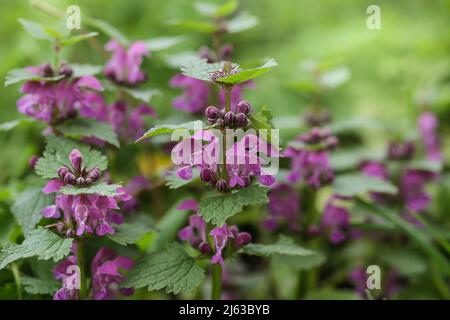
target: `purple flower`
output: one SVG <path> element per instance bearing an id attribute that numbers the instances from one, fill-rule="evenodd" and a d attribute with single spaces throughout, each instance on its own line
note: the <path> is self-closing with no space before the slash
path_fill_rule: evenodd
<path id="1" fill-rule="evenodd" d="M 224 249 L 226 245 L 229 238 L 234 238 L 234 237 L 233 233 L 229 230 L 227 224 L 225 224 L 221 227 L 215 227 L 215 228 L 211 230 L 210 235 L 213 237 L 214 241 L 215 249 L 215 253 L 211 259 L 211 263 L 214 264 L 220 263 L 223 267 L 224 260 L 223 259 L 222 252 Z"/>
<path id="2" fill-rule="evenodd" d="M 388 158 L 394 160 L 407 160 L 411 159 L 414 155 L 415 151 L 415 146 L 414 142 L 408 141 L 404 142 L 400 141 L 400 142 L 393 141 L 389 143 L 388 150 Z"/>
<path id="3" fill-rule="evenodd" d="M 298 192 L 288 184 L 279 184 L 269 192 L 269 203 L 268 207 L 271 217 L 268 222 L 267 220 L 264 224 L 270 228 L 268 229 L 274 230 L 270 227 L 277 227 L 279 220 L 287 222 L 289 228 L 293 231 L 299 231 L 299 226 L 298 221 L 300 213 L 300 197 Z"/>
<path id="4" fill-rule="evenodd" d="M 87 89 L 98 91 L 104 90 L 101 84 L 94 76 L 85 76 L 78 78 L 74 78 L 68 77 L 55 81 L 38 80 L 40 81 L 28 81 L 22 86 L 21 92 L 26 94 L 18 100 L 17 104 L 19 112 L 53 125 L 70 118 L 74 118 L 78 112 L 89 105 L 89 92 L 84 90 Z M 39 76 L 40 71 L 31 71 Z"/>
<path id="5" fill-rule="evenodd" d="M 125 201 L 121 208 L 125 211 L 130 212 L 135 211 L 139 206 L 137 197 L 142 191 L 150 189 L 150 182 L 145 176 L 139 175 L 132 178 L 124 189 L 126 195 L 128 195 L 128 199 L 124 199 L 121 201 Z"/>
<path id="6" fill-rule="evenodd" d="M 423 112 L 418 119 L 418 125 L 420 132 L 422 140 L 425 146 L 427 157 L 432 160 L 439 161 L 439 162 L 443 160 L 442 152 L 441 151 L 439 138 L 437 134 L 438 120 L 434 113 L 430 112 Z"/>
<path id="7" fill-rule="evenodd" d="M 146 47 L 144 42 L 138 41 L 131 44 L 127 49 L 114 39 L 107 43 L 105 47 L 106 51 L 111 52 L 113 57 L 106 63 L 104 70 L 104 75 L 116 84 L 126 86 L 136 86 L 143 82 L 147 79 L 146 75 L 140 68 L 143 61 L 143 57 L 149 56 L 149 52 Z"/>
<path id="8" fill-rule="evenodd" d="M 54 295 L 53 300 L 74 300 L 78 299 L 79 291 L 79 276 L 76 256 L 72 255 L 57 264 L 53 271 L 54 276 L 56 280 L 61 280 L 63 285 Z M 74 246 L 71 251 L 74 252 Z"/>
<path id="9" fill-rule="evenodd" d="M 334 148 L 337 143 L 336 137 L 332 136 L 329 130 L 327 129 L 312 128 L 310 132 L 300 136 L 296 139 L 296 143 L 287 148 L 284 154 L 291 159 L 291 171 L 288 177 L 288 181 L 291 183 L 296 183 L 302 179 L 309 185 L 318 189 L 321 185 L 331 182 L 334 177 L 334 173 L 330 165 L 329 160 L 328 150 Z"/>
<path id="10" fill-rule="evenodd" d="M 347 237 L 347 232 L 350 226 L 350 216 L 348 210 L 344 207 L 339 206 L 334 202 L 341 200 L 348 199 L 346 198 L 334 195 L 328 201 L 325 207 L 322 219 L 322 228 L 329 232 L 329 236 L 330 240 L 333 244 L 338 244 L 344 241 Z"/>
<path id="11" fill-rule="evenodd" d="M 192 247 L 197 248 L 202 242 L 207 242 L 206 235 L 206 223 L 201 216 L 196 214 L 189 217 L 189 225 L 185 227 L 178 232 L 178 236 L 180 240 L 185 241 L 189 241 Z"/>
<path id="12" fill-rule="evenodd" d="M 349 280 L 353 285 L 356 292 L 360 297 L 366 299 L 367 297 L 366 293 L 368 276 L 365 269 L 361 265 L 353 268 L 350 272 L 348 276 Z M 378 294 L 376 298 L 388 298 L 393 296 L 398 290 L 398 274 L 396 270 L 391 268 L 385 274 L 387 275 L 383 279 L 381 289 L 382 287 L 382 292 Z"/>
<path id="13" fill-rule="evenodd" d="M 431 181 L 436 177 L 432 172 L 430 172 L 423 170 L 416 170 L 408 169 L 402 176 L 400 182 L 399 188 L 401 197 L 407 210 L 415 212 L 419 212 L 425 210 L 431 202 L 431 198 L 425 191 L 425 184 Z"/>
<path id="14" fill-rule="evenodd" d="M 97 253 L 92 262 L 91 268 L 92 272 L 92 280 L 93 296 L 95 300 L 113 299 L 117 295 L 117 291 L 126 296 L 133 294 L 133 290 L 127 288 L 117 289 L 118 285 L 123 282 L 124 278 L 123 271 L 128 271 L 132 268 L 134 264 L 131 258 L 124 256 L 119 256 L 111 249 L 103 247 Z"/>

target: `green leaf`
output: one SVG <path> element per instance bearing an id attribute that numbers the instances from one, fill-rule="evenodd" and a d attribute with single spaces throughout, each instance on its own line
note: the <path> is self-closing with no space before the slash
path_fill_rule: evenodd
<path id="1" fill-rule="evenodd" d="M 24 234 L 27 235 L 31 232 L 40 221 L 42 217 L 42 210 L 53 203 L 53 196 L 45 194 L 41 191 L 41 188 L 31 187 L 26 189 L 19 195 L 14 203 L 11 208 L 13 214 L 18 223 L 21 227 Z"/>
<path id="2" fill-rule="evenodd" d="M 342 196 L 354 196 L 359 194 L 363 194 L 369 192 L 376 192 L 392 194 L 397 194 L 397 187 L 390 182 L 385 180 L 373 177 L 366 176 L 362 174 L 347 174 L 336 177 L 333 183 L 333 188 L 335 193 Z"/>
<path id="3" fill-rule="evenodd" d="M 228 84 L 235 84 L 242 83 L 255 78 L 269 71 L 278 65 L 274 59 L 271 59 L 263 65 L 255 68 L 247 69 L 243 69 L 233 74 L 223 77 L 218 78 L 216 81 L 217 82 Z"/>
<path id="4" fill-rule="evenodd" d="M 325 288 L 321 288 L 323 289 L 318 289 L 310 292 L 306 297 L 307 300 L 360 300 L 360 298 L 356 293 L 354 290 L 339 289 Z"/>
<path id="5" fill-rule="evenodd" d="M 423 273 L 427 270 L 427 265 L 425 260 L 423 256 L 416 252 L 416 251 L 406 247 L 383 246 L 380 251 L 379 259 L 397 270 L 401 275 L 407 276 L 416 276 Z"/>
<path id="6" fill-rule="evenodd" d="M 69 160 L 69 154 L 74 149 L 78 149 L 83 154 L 85 167 L 89 168 L 98 167 L 101 172 L 106 169 L 108 165 L 107 158 L 98 151 L 90 149 L 88 145 L 79 144 L 72 140 L 65 138 L 51 135 L 47 137 L 47 144 L 43 156 L 38 161 L 35 167 L 36 173 L 40 176 L 47 179 L 58 178 L 57 171 L 61 166 L 66 166 L 70 168 L 71 164 Z"/>
<path id="7" fill-rule="evenodd" d="M 10 70 L 6 76 L 4 86 L 5 84 L 5 87 L 18 82 L 25 81 L 39 81 L 43 80 L 48 81 L 56 81 L 61 79 L 65 77 L 62 75 L 51 77 L 42 77 L 38 76 L 23 68 L 20 69 L 16 69 Z"/>
<path id="8" fill-rule="evenodd" d="M 226 28 L 229 33 L 236 33 L 240 32 L 245 31 L 252 28 L 258 24 L 258 19 L 255 17 L 246 12 L 243 12 L 234 18 L 230 20 L 226 23 Z"/>
<path id="9" fill-rule="evenodd" d="M 191 131 L 199 129 L 204 128 L 204 124 L 200 120 L 196 120 L 196 121 L 187 122 L 182 124 L 176 125 L 157 125 L 147 131 L 143 136 L 139 138 L 136 142 L 139 142 L 145 139 L 160 135 L 167 134 L 172 134 L 174 131 L 179 130 L 186 130 Z"/>
<path id="10" fill-rule="evenodd" d="M 284 236 L 280 236 L 280 238 L 276 244 L 264 245 L 266 244 L 255 244 L 251 243 L 242 248 L 239 252 L 241 253 L 265 257 L 270 257 L 276 255 L 299 256 L 309 256 L 318 255 L 318 253 L 314 251 L 296 245 L 292 239 Z"/>
<path id="11" fill-rule="evenodd" d="M 196 58 L 186 59 L 185 63 L 181 67 L 181 71 L 183 75 L 205 81 L 212 81 L 211 78 L 212 73 L 216 72 L 221 70 L 223 66 L 223 62 L 219 63 L 208 63 L 206 59 Z"/>
<path id="12" fill-rule="evenodd" d="M 248 187 L 231 193 L 213 195 L 203 198 L 199 205 L 199 213 L 207 222 L 211 222 L 215 225 L 220 226 L 224 224 L 227 219 L 242 211 L 244 206 L 264 203 L 268 201 L 267 193 L 268 189 L 257 185 L 252 185 Z"/>
<path id="13" fill-rule="evenodd" d="M 177 189 L 191 182 L 191 180 L 189 180 L 181 179 L 176 173 L 176 171 L 171 171 L 166 177 L 166 186 L 168 186 L 170 190 L 171 189 Z"/>
<path id="14" fill-rule="evenodd" d="M 181 293 L 185 294 L 194 291 L 202 282 L 204 278 L 204 270 L 196 264 L 195 260 L 186 253 L 182 246 L 177 243 L 174 243 L 165 250 L 166 251 L 149 255 L 135 266 L 130 272 L 127 279 L 121 285 L 121 287 L 133 287 L 135 288 L 146 287 L 150 290 L 157 290 L 164 289 L 168 293 L 172 293 L 176 294 Z"/>
<path id="15" fill-rule="evenodd" d="M 177 36 L 173 37 L 161 37 L 144 40 L 145 45 L 147 49 L 151 52 L 159 51 L 167 49 L 180 43 L 185 41 L 186 38 L 182 36 Z"/>
<path id="16" fill-rule="evenodd" d="M 86 137 L 96 138 L 102 140 L 111 144 L 117 147 L 120 146 L 117 135 L 110 124 L 97 121 L 99 120 L 84 118 L 78 118 L 74 119 L 68 120 L 61 124 L 55 127 L 56 129 L 64 134 L 65 136 L 77 138 Z"/>
<path id="17" fill-rule="evenodd" d="M 136 218 L 132 221 L 123 223 L 119 225 L 114 225 L 115 232 L 114 235 L 107 236 L 113 241 L 120 244 L 125 246 L 129 244 L 133 244 L 141 239 L 148 233 L 157 229 L 152 225 L 152 220 L 147 216 L 141 216 L 138 218 Z"/>
<path id="18" fill-rule="evenodd" d="M 40 279 L 26 276 L 22 276 L 21 281 L 25 291 L 31 294 L 52 295 L 58 290 L 60 286 L 59 282 L 53 279 Z"/>
<path id="19" fill-rule="evenodd" d="M 71 63 L 70 65 L 71 69 L 72 67 L 73 73 L 72 77 L 77 78 L 84 76 L 94 75 L 99 74 L 102 70 L 102 66 L 100 65 L 83 64 L 79 64 Z"/>
<path id="20" fill-rule="evenodd" d="M 28 34 L 33 38 L 46 40 L 53 41 L 56 39 L 60 38 L 63 36 L 57 31 L 49 27 L 45 27 L 40 24 L 36 22 L 26 20 L 22 18 L 19 18 L 18 21 L 23 27 Z"/>
<path id="21" fill-rule="evenodd" d="M 231 14 L 236 11 L 236 10 L 238 6 L 238 1 L 236 0 L 230 0 L 221 5 L 219 5 L 203 2 L 195 2 L 194 4 L 194 8 L 200 13 L 207 16 L 216 17 L 224 17 Z"/>
<path id="22" fill-rule="evenodd" d="M 26 118 L 22 119 L 19 119 L 6 122 L 0 124 L 0 131 L 8 131 L 13 129 L 18 126 L 22 124 L 31 123 L 35 122 L 34 119 Z"/>
<path id="23" fill-rule="evenodd" d="M 156 89 L 137 89 L 125 88 L 124 91 L 136 99 L 142 101 L 146 103 L 149 103 L 152 97 L 156 95 L 160 94 L 160 91 Z"/>
<path id="24" fill-rule="evenodd" d="M 252 128 L 259 132 L 259 130 L 264 129 L 268 130 L 267 131 L 267 139 L 269 143 L 271 140 L 271 131 L 270 131 L 273 127 L 273 126 L 271 121 L 273 117 L 271 112 L 269 108 L 265 105 L 263 105 L 261 109 L 257 111 L 250 114 L 250 120 Z"/>
<path id="25" fill-rule="evenodd" d="M 69 255 L 73 240 L 70 238 L 64 239 L 47 229 L 39 228 L 32 231 L 20 245 L 15 244 L 6 247 L 0 251 L 0 270 L 2 269 L 7 265 L 17 260 L 35 256 L 40 260 L 46 260 L 53 259 L 54 263 Z"/>
<path id="26" fill-rule="evenodd" d="M 72 185 L 68 185 L 61 187 L 60 192 L 67 195 L 91 194 L 97 194 L 103 196 L 116 196 L 122 194 L 116 190 L 122 186 L 119 184 L 115 184 L 99 183 L 88 187 L 77 187 Z"/>
<path id="27" fill-rule="evenodd" d="M 123 33 L 116 28 L 110 24 L 102 20 L 85 17 L 84 20 L 85 23 L 95 28 L 104 33 L 111 38 L 116 40 L 125 46 L 129 44 L 129 40 L 127 38 Z"/>
<path id="28" fill-rule="evenodd" d="M 183 29 L 195 31 L 203 33 L 207 33 L 207 34 L 216 32 L 217 28 L 215 24 L 207 22 L 196 21 L 192 20 L 184 20 L 175 19 L 167 21 L 167 24 L 171 26 L 176 27 Z"/>
<path id="29" fill-rule="evenodd" d="M 61 46 L 69 46 L 96 36 L 99 34 L 96 32 L 89 32 L 91 33 L 82 34 L 63 39 L 59 42 Z"/>

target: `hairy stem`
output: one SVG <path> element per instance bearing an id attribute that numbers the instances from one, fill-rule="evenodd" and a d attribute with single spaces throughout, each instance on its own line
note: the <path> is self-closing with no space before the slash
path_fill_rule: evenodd
<path id="1" fill-rule="evenodd" d="M 12 263 L 11 266 L 11 270 L 13 274 L 14 280 L 15 281 L 18 298 L 20 300 L 22 300 L 22 290 L 21 281 L 20 272 L 18 268 L 16 263 Z"/>
<path id="2" fill-rule="evenodd" d="M 219 264 L 213 264 L 212 267 L 212 284 L 211 299 L 214 300 L 219 300 L 221 299 L 222 285 L 222 266 Z"/>

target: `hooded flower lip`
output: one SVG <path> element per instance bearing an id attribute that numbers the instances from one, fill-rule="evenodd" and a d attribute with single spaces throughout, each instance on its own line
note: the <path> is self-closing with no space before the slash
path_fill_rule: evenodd
<path id="1" fill-rule="evenodd" d="M 140 41 L 133 42 L 127 49 L 114 39 L 106 44 L 105 50 L 112 53 L 111 59 L 106 64 L 104 70 L 104 75 L 113 82 L 119 85 L 133 87 L 138 85 L 147 80 L 146 74 L 140 69 L 144 57 L 148 57 L 150 53 L 146 47 L 144 42 Z"/>
<path id="2" fill-rule="evenodd" d="M 275 229 L 280 221 L 284 221 L 287 222 L 289 228 L 293 231 L 299 231 L 300 200 L 300 196 L 298 192 L 288 184 L 279 184 L 269 191 L 269 202 L 268 207 L 271 217 L 264 222 L 264 226 L 268 229 L 271 230 Z"/>
<path id="3" fill-rule="evenodd" d="M 222 252 L 227 244 L 229 238 L 234 238 L 233 234 L 229 229 L 226 223 L 221 227 L 215 227 L 215 228 L 211 230 L 210 234 L 213 238 L 215 247 L 215 254 L 212 256 L 211 261 L 212 264 L 216 264 L 218 263 L 222 265 L 223 267 L 224 262 L 222 254 Z"/>
<path id="4" fill-rule="evenodd" d="M 25 95 L 17 101 L 17 105 L 19 112 L 52 125 L 59 123 L 67 119 L 76 117 L 79 111 L 88 106 L 88 99 L 89 93 L 86 89 L 97 91 L 104 90 L 101 84 L 94 76 L 86 76 L 75 78 L 69 76 L 58 80 L 51 80 L 26 81 L 21 90 Z M 28 68 L 35 74 L 40 75 L 47 69 L 44 65 L 37 68 Z"/>
<path id="5" fill-rule="evenodd" d="M 338 244 L 342 242 L 347 239 L 347 235 L 350 227 L 350 215 L 348 211 L 345 207 L 339 206 L 334 202 L 341 200 L 347 200 L 349 199 L 344 197 L 333 195 L 328 201 L 325 207 L 322 219 L 322 229 L 329 231 L 329 237 L 330 241 L 334 244 Z"/>

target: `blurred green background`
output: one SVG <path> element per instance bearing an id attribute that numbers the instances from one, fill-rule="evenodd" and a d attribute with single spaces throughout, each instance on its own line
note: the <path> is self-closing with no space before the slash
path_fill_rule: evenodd
<path id="1" fill-rule="evenodd" d="M 450 1 L 407 1 L 385 1 L 241 0 L 239 10 L 249 12 L 259 18 L 259 24 L 251 30 L 232 35 L 227 38 L 235 47 L 234 61 L 242 64 L 266 57 L 273 57 L 278 61 L 279 67 L 256 81 L 258 90 L 247 90 L 245 97 L 257 105 L 268 104 L 276 116 L 299 117 L 308 102 L 299 92 L 290 88 L 289 84 L 302 76 L 301 61 L 312 58 L 322 61 L 332 61 L 348 67 L 352 78 L 343 86 L 326 96 L 326 105 L 332 109 L 337 120 L 363 116 L 397 127 L 404 125 L 414 125 L 417 112 L 413 97 L 418 88 L 434 88 L 437 94 L 433 106 L 445 123 L 449 119 L 448 108 L 450 97 Z M 176 114 L 171 105 L 172 98 L 180 92 L 168 87 L 168 80 L 177 72 L 164 62 L 168 55 L 188 50 L 194 50 L 210 41 L 208 36 L 167 26 L 165 22 L 171 19 L 205 19 L 192 8 L 192 1 L 174 0 L 130 1 L 108 0 L 56 1 L 47 1 L 62 10 L 72 3 L 81 7 L 81 14 L 104 20 L 115 26 L 133 40 L 182 34 L 188 36 L 185 42 L 166 51 L 154 53 L 144 66 L 149 75 L 149 87 L 160 89 L 163 93 L 151 102 L 162 117 Z M 43 63 L 51 57 L 51 47 L 47 42 L 31 39 L 17 22 L 20 17 L 48 24 L 55 23 L 55 19 L 32 6 L 28 0 L 1 1 L 0 18 L 2 22 L 0 48 L 0 74 L 2 79 L 10 69 Z M 2 148 L 0 160 L 0 184 L 10 177 L 17 178 L 23 171 L 30 156 L 38 151 L 42 142 L 38 134 L 41 129 L 24 126 L 7 133 L 0 133 Z M 1 106 L 0 123 L 20 117 L 16 108 L 19 86 L 15 85 L 1 89 L 0 98 Z M 72 62 L 100 64 L 104 62 L 87 42 L 63 51 L 63 57 Z M 376 4 L 381 8 L 381 30 L 370 30 L 366 27 L 367 5 Z M 104 44 L 108 39 L 100 34 L 99 40 Z"/>

